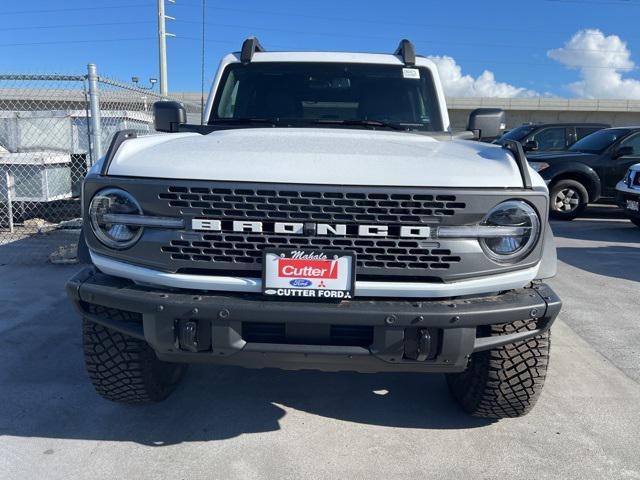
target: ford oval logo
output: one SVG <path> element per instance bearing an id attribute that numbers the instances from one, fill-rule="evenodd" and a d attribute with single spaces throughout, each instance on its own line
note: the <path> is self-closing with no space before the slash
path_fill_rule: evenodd
<path id="1" fill-rule="evenodd" d="M 294 287 L 308 287 L 312 285 L 312 281 L 305 279 L 294 279 L 289 281 L 290 285 Z"/>

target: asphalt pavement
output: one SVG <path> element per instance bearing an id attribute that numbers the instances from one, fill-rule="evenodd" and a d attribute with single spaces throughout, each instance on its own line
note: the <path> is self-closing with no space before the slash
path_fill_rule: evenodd
<path id="1" fill-rule="evenodd" d="M 82 361 L 79 320 L 63 293 L 63 284 L 80 267 L 43 265 L 43 256 L 6 254 L 8 247 L 0 247 L 0 448 L 0 479 L 330 479 L 496 478 L 547 479 L 640 479 L 640 327 L 639 316 L 640 270 L 640 230 L 610 209 L 596 209 L 586 218 L 569 223 L 553 223 L 560 261 L 558 276 L 551 282 L 566 305 L 553 328 L 550 371 L 541 400 L 528 416 L 495 422 L 468 417 L 450 400 L 442 375 L 325 373 L 192 366 L 180 388 L 163 404 L 140 407 L 114 404 L 97 397 L 87 379 Z"/>

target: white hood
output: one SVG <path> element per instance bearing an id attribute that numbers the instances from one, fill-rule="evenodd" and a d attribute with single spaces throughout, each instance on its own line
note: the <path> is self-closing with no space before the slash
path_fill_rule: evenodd
<path id="1" fill-rule="evenodd" d="M 438 140 L 428 136 L 403 132 L 376 131 L 324 128 L 251 128 L 219 131 L 204 135 L 190 133 L 158 135 L 129 140 L 122 144 L 109 168 L 108 175 L 179 179 L 256 182 L 383 186 L 465 187 L 522 187 L 522 180 L 515 161 L 508 151 L 498 146 L 462 140 Z M 533 185 L 544 184 L 532 170 Z"/>

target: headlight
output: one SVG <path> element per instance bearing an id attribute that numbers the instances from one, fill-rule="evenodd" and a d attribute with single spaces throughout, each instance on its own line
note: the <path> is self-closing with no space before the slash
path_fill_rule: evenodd
<path id="1" fill-rule="evenodd" d="M 535 210 L 526 202 L 519 200 L 509 200 L 498 205 L 486 215 L 480 226 L 490 227 L 496 233 L 491 236 L 484 236 L 480 240 L 483 249 L 488 257 L 497 263 L 514 263 L 524 258 L 534 249 L 540 234 L 540 220 Z"/>
<path id="2" fill-rule="evenodd" d="M 133 224 L 129 222 L 118 222 L 121 220 L 142 215 L 142 209 L 134 197 L 124 190 L 113 188 L 108 188 L 97 193 L 91 201 L 89 208 L 90 223 L 94 234 L 101 243 L 113 249 L 127 249 L 136 243 L 142 234 L 143 230 L 142 226 Z"/>
<path id="3" fill-rule="evenodd" d="M 533 170 L 534 169 L 537 172 L 539 172 L 549 167 L 549 165 L 548 163 L 540 162 L 529 162 L 529 164 Z"/>

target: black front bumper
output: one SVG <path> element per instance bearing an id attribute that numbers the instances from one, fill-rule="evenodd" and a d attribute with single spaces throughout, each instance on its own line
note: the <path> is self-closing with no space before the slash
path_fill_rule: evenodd
<path id="1" fill-rule="evenodd" d="M 624 211 L 627 216 L 632 218 L 636 218 L 640 219 L 640 211 L 630 210 L 632 209 L 627 208 L 627 200 L 632 200 L 640 202 L 640 191 L 637 193 L 623 192 L 617 191 L 616 202 Z"/>
<path id="2" fill-rule="evenodd" d="M 387 371 L 453 372 L 464 370 L 472 353 L 534 337 L 551 327 L 561 307 L 561 300 L 547 285 L 541 284 L 492 296 L 438 300 L 402 300 L 359 298 L 339 303 L 318 303 L 274 300 L 255 294 L 154 289 L 100 273 L 89 266 L 67 282 L 67 292 L 84 318 L 149 342 L 161 360 L 180 362 L 210 362 L 251 367 L 273 367 L 289 369 L 349 370 L 366 372 Z M 487 326 L 527 320 L 532 329 L 500 336 L 487 336 Z M 415 360 L 416 337 L 428 338 L 427 347 L 421 342 L 424 355 Z"/>

